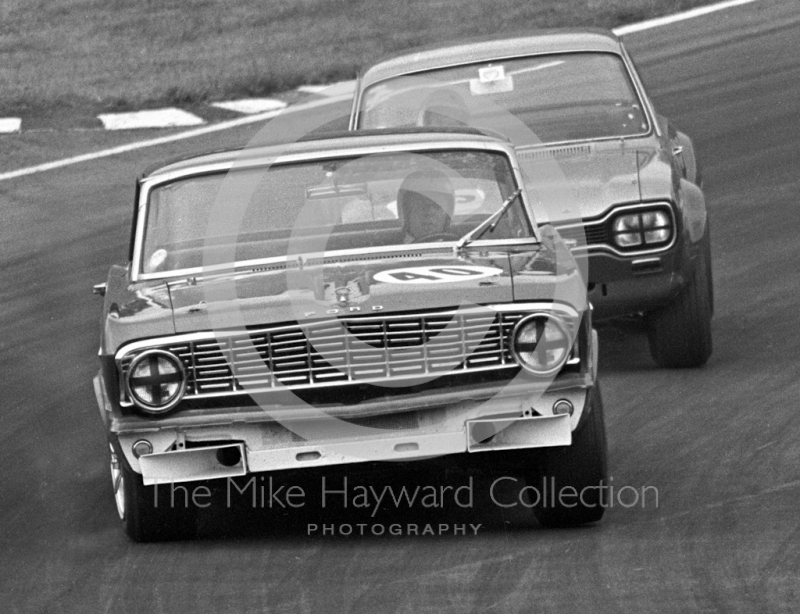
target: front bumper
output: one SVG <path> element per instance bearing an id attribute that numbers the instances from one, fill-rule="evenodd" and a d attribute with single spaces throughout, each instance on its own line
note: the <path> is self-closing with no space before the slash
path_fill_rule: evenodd
<path id="1" fill-rule="evenodd" d="M 467 452 L 471 453 L 570 445 L 572 433 L 591 408 L 587 406 L 593 379 L 585 378 L 583 386 L 575 386 L 534 394 L 513 394 L 496 397 L 482 404 L 468 402 L 432 409 L 370 417 L 369 421 L 316 420 L 274 421 L 262 409 L 261 421 L 243 422 L 234 420 L 226 424 L 208 425 L 180 425 L 177 420 L 169 425 L 159 426 L 151 422 L 148 427 L 124 428 L 113 434 L 132 469 L 142 473 L 145 484 L 173 483 L 241 476 L 256 472 L 331 466 L 374 461 L 406 461 Z M 575 409 L 572 414 L 554 415 L 552 406 L 561 398 L 570 401 Z M 143 438 L 152 445 L 153 453 L 136 458 L 132 445 Z"/>
<path id="2" fill-rule="evenodd" d="M 148 485 L 213 479 L 242 476 L 252 472 L 318 467 L 377 461 L 406 461 L 450 454 L 571 445 L 570 416 L 564 415 L 525 417 L 498 420 L 484 419 L 466 421 L 464 430 L 422 433 L 411 436 L 393 434 L 343 441 L 332 441 L 253 450 L 243 443 L 237 443 L 170 451 L 142 456 L 139 462 L 144 484 Z M 487 438 L 484 431 L 486 426 L 496 433 Z"/>
<path id="3" fill-rule="evenodd" d="M 594 308 L 593 315 L 595 319 L 605 319 L 640 312 L 646 312 L 663 307 L 678 294 L 688 278 L 683 263 L 691 264 L 674 248 L 666 252 L 634 257 L 623 257 L 608 253 L 594 252 L 589 255 L 589 273 L 588 298 Z"/>

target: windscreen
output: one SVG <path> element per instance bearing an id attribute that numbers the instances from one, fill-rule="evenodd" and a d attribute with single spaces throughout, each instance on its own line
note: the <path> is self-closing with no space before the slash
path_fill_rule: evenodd
<path id="1" fill-rule="evenodd" d="M 381 81 L 367 88 L 361 98 L 358 127 L 362 129 L 420 126 L 464 125 L 480 128 L 492 127 L 491 109 L 500 108 L 521 120 L 542 143 L 560 142 L 643 134 L 649 130 L 647 119 L 622 59 L 611 53 L 569 53 L 540 55 L 446 68 Z M 481 104 L 487 100 L 494 104 Z"/>
<path id="2" fill-rule="evenodd" d="M 235 254 L 233 261 L 239 263 L 305 252 L 313 253 L 456 241 L 496 213 L 517 188 L 508 156 L 503 153 L 474 150 L 450 150 L 419 153 L 389 153 L 271 165 L 266 168 L 235 171 L 183 178 L 155 188 L 149 192 L 140 271 L 148 275 L 192 269 L 202 266 L 204 250 L 215 249 Z M 499 239 L 533 237 L 531 222 L 519 196 L 496 222 L 488 225 L 475 239 Z M 235 234 L 221 231 L 209 222 L 213 214 L 228 210 L 245 211 Z M 226 202 L 222 182 L 234 182 L 239 178 L 256 187 L 247 194 L 247 202 Z"/>

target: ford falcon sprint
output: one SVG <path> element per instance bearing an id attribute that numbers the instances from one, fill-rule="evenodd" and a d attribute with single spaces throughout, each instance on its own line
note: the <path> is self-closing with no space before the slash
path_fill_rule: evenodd
<path id="1" fill-rule="evenodd" d="M 584 282 L 572 253 L 551 226 L 537 224 L 512 144 L 469 129 L 351 132 L 289 144 L 209 154 L 169 164 L 142 176 L 138 183 L 128 264 L 112 266 L 106 282 L 94 288 L 104 299 L 96 395 L 109 438 L 112 485 L 124 531 L 137 542 L 188 537 L 195 533 L 199 505 L 168 505 L 165 485 L 241 479 L 255 473 L 383 461 L 404 461 L 448 455 L 455 461 L 478 458 L 512 469 L 530 484 L 574 490 L 579 501 L 551 499 L 531 508 L 542 525 L 575 525 L 599 520 L 603 514 L 602 487 L 606 479 L 606 444 L 601 397 L 596 379 L 597 349 Z"/>
<path id="2" fill-rule="evenodd" d="M 541 168 L 542 161 L 557 162 L 561 170 L 551 181 L 565 181 L 579 212 L 571 217 L 538 212 L 539 222 L 550 221 L 578 255 L 589 257 L 588 288 L 597 319 L 625 316 L 645 321 L 653 361 L 663 367 L 696 367 L 705 364 L 712 351 L 713 292 L 709 226 L 693 142 L 655 111 L 628 53 L 616 35 L 597 30 L 553 31 L 527 36 L 469 43 L 425 50 L 382 61 L 367 69 L 359 78 L 350 121 L 350 129 L 420 126 L 467 125 L 504 133 L 514 144 L 533 193 L 547 189 L 548 178 Z M 493 121 L 493 107 L 519 119 L 518 124 Z"/>

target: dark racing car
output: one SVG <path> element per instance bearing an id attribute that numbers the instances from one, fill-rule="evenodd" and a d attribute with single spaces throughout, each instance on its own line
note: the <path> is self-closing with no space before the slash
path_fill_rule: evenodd
<path id="1" fill-rule="evenodd" d="M 508 136 L 517 148 L 518 158 L 531 185 L 531 192 L 547 205 L 549 188 L 569 192 L 559 200 L 570 205 L 537 211 L 539 220 L 552 223 L 577 255 L 589 256 L 588 291 L 597 319 L 629 316 L 645 319 L 652 357 L 660 367 L 694 367 L 704 365 L 712 352 L 711 324 L 713 301 L 709 224 L 693 142 L 665 118 L 657 114 L 621 41 L 609 32 L 591 31 L 545 31 L 534 35 L 475 42 L 414 52 L 372 65 L 359 77 L 349 128 L 354 129 L 467 125 Z M 518 122 L 506 121 L 510 113 Z M 560 170 L 551 172 L 554 161 Z"/>
<path id="2" fill-rule="evenodd" d="M 454 462 L 476 456 L 521 474 L 529 483 L 574 489 L 580 499 L 546 501 L 533 509 L 543 525 L 575 525 L 599 520 L 603 514 L 601 488 L 606 478 L 606 444 L 601 400 L 596 379 L 597 346 L 582 277 L 570 252 L 553 228 L 537 224 L 512 145 L 470 130 L 437 133 L 358 133 L 285 145 L 209 154 L 165 166 L 139 179 L 129 263 L 111 268 L 107 281 L 95 288 L 104 298 L 100 366 L 94 386 L 109 439 L 112 480 L 117 507 L 127 534 L 140 541 L 192 536 L 196 528 L 198 505 L 167 505 L 167 488 L 156 505 L 159 485 L 243 479 L 254 473 L 450 455 Z"/>

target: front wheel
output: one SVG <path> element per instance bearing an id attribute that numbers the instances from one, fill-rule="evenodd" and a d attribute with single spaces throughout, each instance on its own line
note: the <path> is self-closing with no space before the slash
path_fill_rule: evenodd
<path id="1" fill-rule="evenodd" d="M 700 367 L 706 363 L 712 352 L 711 320 L 713 311 L 713 294 L 709 251 L 705 246 L 689 282 L 674 301 L 666 307 L 648 315 L 647 324 L 648 339 L 652 358 L 658 366 L 670 368 L 685 368 Z"/>
<path id="2" fill-rule="evenodd" d="M 111 455 L 110 459 L 112 483 L 116 505 L 125 533 L 136 542 L 164 541 L 193 538 L 196 534 L 196 525 L 197 511 L 192 502 L 183 497 L 184 488 L 179 485 L 145 486 L 141 475 L 132 469 L 122 453 L 110 443 Z"/>
<path id="3" fill-rule="evenodd" d="M 539 495 L 539 500 L 533 503 L 533 512 L 538 522 L 545 527 L 572 527 L 598 521 L 602 518 L 605 508 L 603 492 L 608 483 L 607 448 L 602 399 L 598 383 L 589 393 L 585 410 L 589 412 L 584 421 L 573 434 L 571 446 L 547 448 L 540 450 L 536 469 L 527 472 L 526 481 Z"/>

